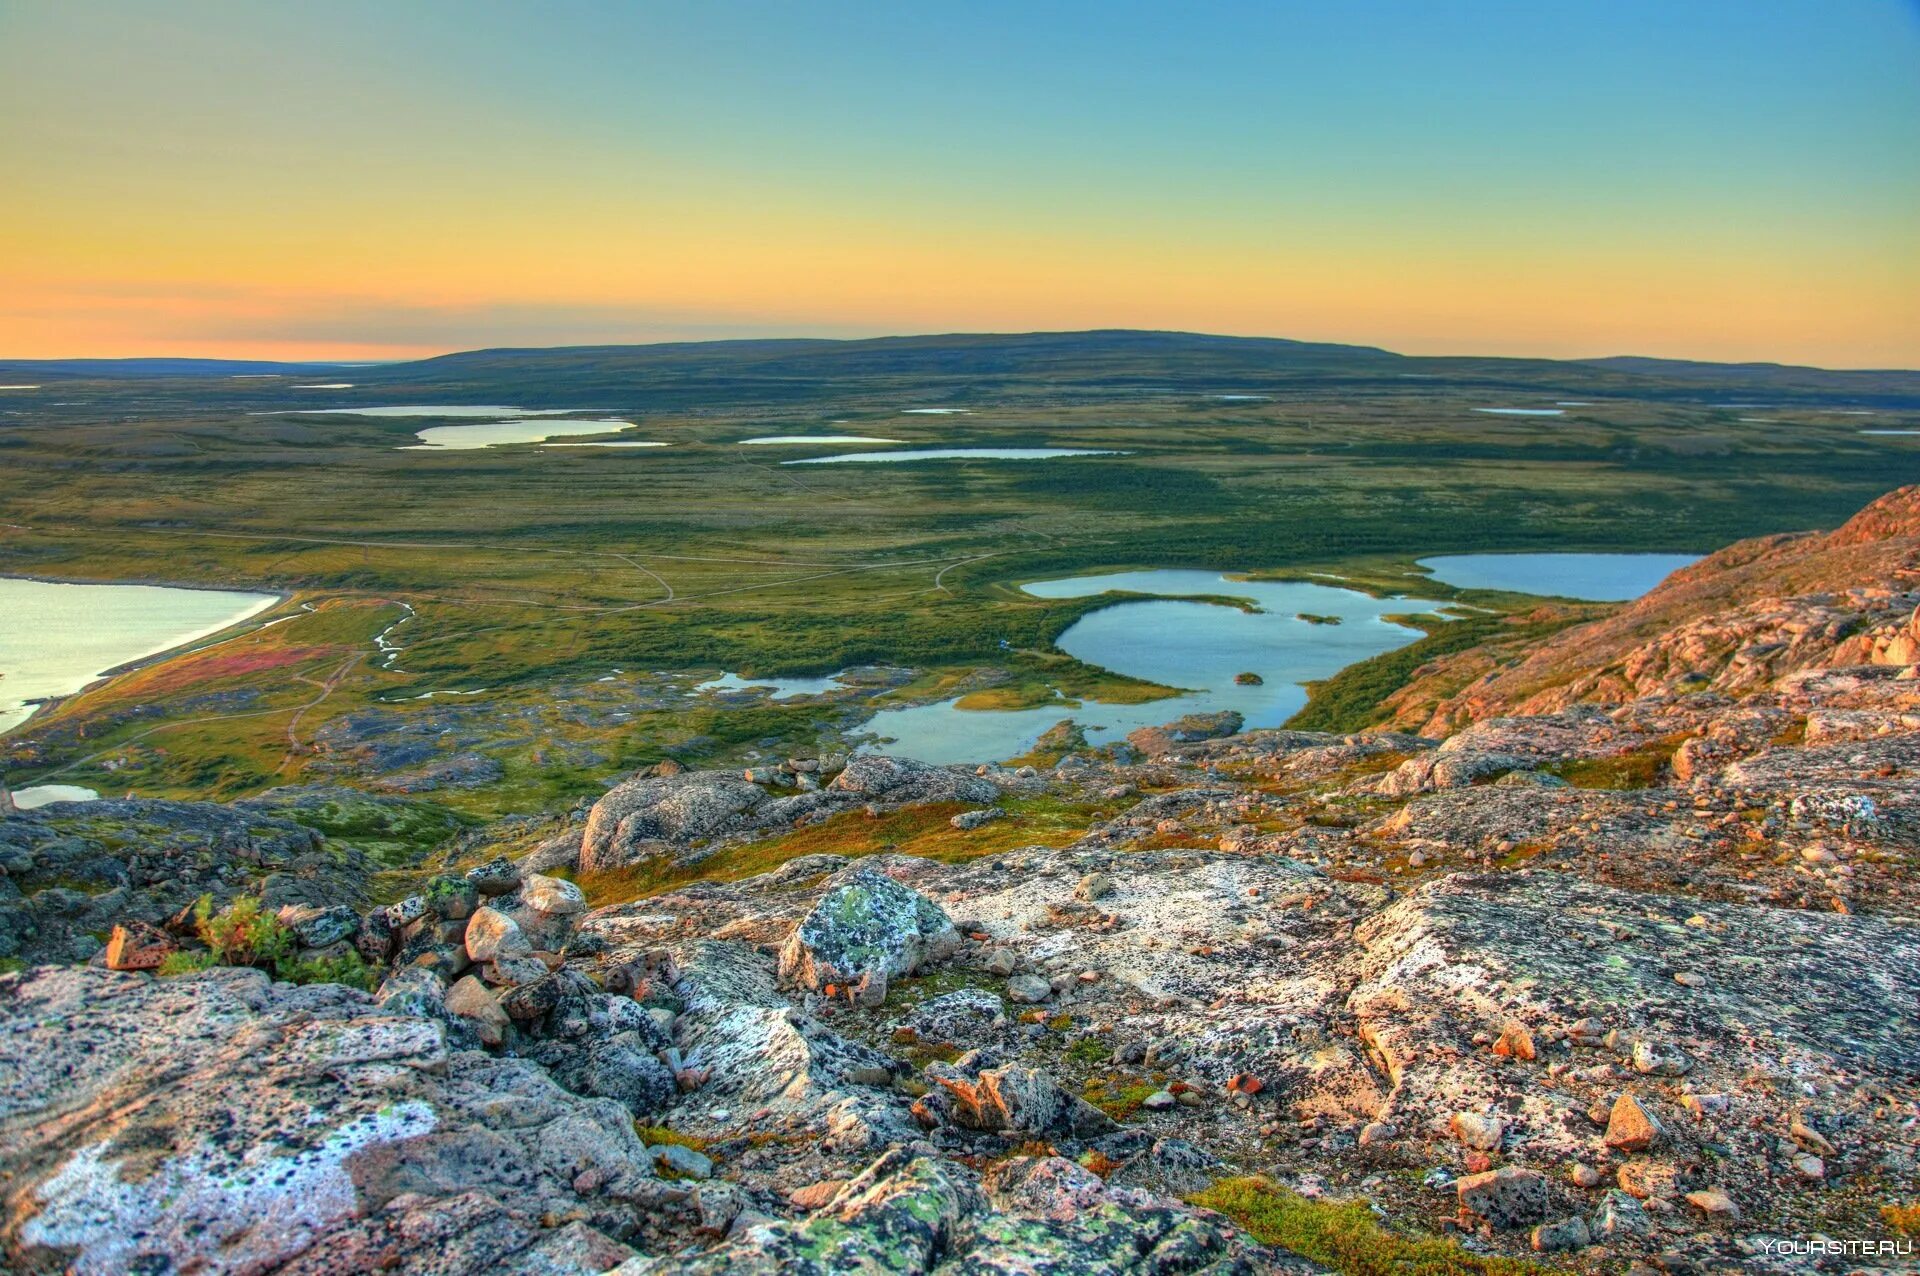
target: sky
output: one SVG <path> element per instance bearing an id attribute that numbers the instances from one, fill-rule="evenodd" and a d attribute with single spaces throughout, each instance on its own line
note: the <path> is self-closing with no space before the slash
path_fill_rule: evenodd
<path id="1" fill-rule="evenodd" d="M 1403 351 L 1576 357 L 1629 354 L 1920 368 L 1920 0 L 1287 0 L 866 2 L 363 0 L 0 0 L 0 357 L 397 358 L 479 347 L 720 338 L 1137 327 L 1357 342 Z"/>

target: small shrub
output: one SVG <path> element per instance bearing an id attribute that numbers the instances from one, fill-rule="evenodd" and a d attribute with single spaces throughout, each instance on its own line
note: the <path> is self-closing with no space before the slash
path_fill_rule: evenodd
<path id="1" fill-rule="evenodd" d="M 157 972 L 162 977 L 183 975 L 211 968 L 216 964 L 212 953 L 204 951 L 177 951 L 167 955 L 162 961 Z"/>
<path id="2" fill-rule="evenodd" d="M 305 961 L 289 960 L 276 963 L 275 972 L 277 978 L 294 984 L 335 983 L 372 993 L 377 983 L 376 972 L 355 952 L 350 950 L 333 957 L 324 956 Z"/>
<path id="3" fill-rule="evenodd" d="M 235 899 L 228 907 L 217 914 L 213 912 L 213 900 L 211 894 L 200 897 L 195 909 L 196 930 L 218 964 L 231 965 L 277 965 L 290 957 L 294 947 L 294 937 L 275 915 L 263 910 L 258 898 L 243 896 Z"/>

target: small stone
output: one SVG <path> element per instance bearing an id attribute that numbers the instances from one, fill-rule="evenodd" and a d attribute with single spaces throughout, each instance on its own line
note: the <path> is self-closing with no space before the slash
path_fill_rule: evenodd
<path id="1" fill-rule="evenodd" d="M 1018 956 L 1010 949 L 1002 947 L 991 950 L 982 964 L 988 973 L 1004 978 L 1013 974 L 1018 964 Z"/>
<path id="2" fill-rule="evenodd" d="M 1576 1186 L 1586 1189 L 1598 1187 L 1605 1179 L 1600 1170 L 1584 1163 L 1576 1163 L 1569 1169 L 1569 1180 Z"/>
<path id="3" fill-rule="evenodd" d="M 1629 1193 L 1610 1188 L 1603 1196 L 1590 1222 L 1590 1233 L 1594 1239 L 1603 1243 L 1642 1238 L 1650 1234 L 1653 1224 L 1641 1203 Z"/>
<path id="4" fill-rule="evenodd" d="M 562 879 L 538 874 L 528 874 L 521 885 L 521 900 L 526 906 L 539 912 L 555 916 L 571 916 L 585 911 L 587 906 L 584 894 L 577 885 Z"/>
<path id="5" fill-rule="evenodd" d="M 1074 892 L 1075 898 L 1084 902 L 1093 902 L 1110 895 L 1114 887 L 1114 881 L 1108 874 L 1101 872 L 1094 872 L 1083 877 L 1076 886 Z"/>
<path id="6" fill-rule="evenodd" d="M 1662 1136 L 1662 1127 L 1641 1105 L 1635 1097 L 1629 1094 L 1622 1094 L 1615 1102 L 1611 1109 L 1604 1138 L 1605 1145 L 1624 1151 L 1644 1151 L 1656 1145 Z"/>
<path id="7" fill-rule="evenodd" d="M 1370 1147 L 1388 1142 L 1395 1138 L 1398 1129 L 1390 1123 L 1374 1121 L 1363 1126 L 1358 1135 L 1358 1144 L 1362 1147 Z"/>
<path id="8" fill-rule="evenodd" d="M 1052 986 L 1047 980 L 1031 975 L 1017 975 L 1007 980 L 1007 994 L 1009 999 L 1017 1003 L 1035 1004 L 1045 1001 L 1053 992 Z"/>
<path id="9" fill-rule="evenodd" d="M 1499 1230 L 1528 1226 L 1544 1221 L 1548 1206 L 1548 1194 L 1545 1179 L 1534 1171 L 1510 1166 L 1463 1177 L 1454 1182 L 1461 1208 Z"/>
<path id="10" fill-rule="evenodd" d="M 1178 1101 L 1177 1097 L 1169 1091 L 1163 1089 L 1147 1096 L 1142 1102 L 1143 1107 L 1152 1111 L 1165 1111 L 1175 1106 Z"/>
<path id="11" fill-rule="evenodd" d="M 468 871 L 465 878 L 482 896 L 494 897 L 511 893 L 521 885 L 522 873 L 509 859 L 497 857 Z"/>
<path id="12" fill-rule="evenodd" d="M 511 1021 L 492 991 L 472 975 L 458 979 L 446 993 L 445 1008 L 449 1013 L 470 1021 L 477 1035 L 484 1044 L 495 1047 L 503 1043 L 505 1032 Z"/>
<path id="13" fill-rule="evenodd" d="M 1495 1055 L 1523 1060 L 1532 1060 L 1536 1058 L 1536 1049 L 1533 1035 L 1525 1025 L 1516 1020 L 1508 1023 L 1491 1049 Z"/>
<path id="14" fill-rule="evenodd" d="M 1803 1152 L 1792 1157 L 1791 1162 L 1798 1177 L 1809 1182 L 1819 1182 L 1825 1179 L 1825 1164 L 1821 1157 Z"/>
<path id="15" fill-rule="evenodd" d="M 1688 1203 L 1710 1218 L 1736 1219 L 1741 1215 L 1738 1206 L 1726 1192 L 1716 1187 L 1687 1193 L 1685 1198 Z"/>
<path id="16" fill-rule="evenodd" d="M 835 1199 L 846 1185 L 846 1179 L 827 1179 L 803 1186 L 789 1193 L 787 1200 L 796 1207 L 810 1211 L 820 1209 Z"/>
<path id="17" fill-rule="evenodd" d="M 1636 1071 L 1649 1075 L 1676 1076 L 1685 1074 L 1692 1066 L 1692 1061 L 1676 1047 L 1643 1039 L 1633 1043 L 1632 1051 L 1632 1064 Z"/>
<path id="18" fill-rule="evenodd" d="M 504 913 L 483 905 L 476 909 L 467 924 L 463 942 L 468 955 L 475 963 L 483 963 L 506 957 L 522 957 L 531 953 L 531 947 L 517 923 Z"/>
<path id="19" fill-rule="evenodd" d="M 1498 1117 L 1456 1112 L 1451 1119 L 1451 1129 L 1458 1141 L 1466 1147 L 1487 1152 L 1499 1151 L 1506 1132 L 1506 1122 Z"/>
<path id="20" fill-rule="evenodd" d="M 662 1144 L 647 1147 L 648 1154 L 660 1169 L 690 1178 L 704 1180 L 712 1175 L 713 1161 L 702 1153 L 679 1144 Z"/>
<path id="21" fill-rule="evenodd" d="M 1540 1225 L 1533 1230 L 1531 1237 L 1532 1248 L 1538 1252 L 1551 1252 L 1580 1249 L 1592 1243 L 1589 1229 L 1585 1220 L 1576 1215 L 1553 1223 Z"/>

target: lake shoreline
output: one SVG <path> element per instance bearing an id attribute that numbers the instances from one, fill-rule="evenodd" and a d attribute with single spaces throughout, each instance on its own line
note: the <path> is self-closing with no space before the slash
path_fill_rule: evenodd
<path id="1" fill-rule="evenodd" d="M 26 718 L 0 731 L 0 738 L 13 736 L 70 700 L 85 696 L 111 680 L 195 650 L 229 642 L 244 634 L 227 632 L 257 620 L 296 600 L 299 592 L 274 588 L 238 588 L 173 582 L 149 578 L 105 580 L 0 571 L 0 581 L 12 580 L 46 584 L 89 586 L 124 585 L 209 593 L 255 593 L 271 599 L 255 610 L 210 633 L 190 637 L 155 652 L 113 665 L 99 672 L 83 686 L 69 692 L 22 701 L 31 708 Z M 256 624 L 244 632 L 252 633 L 262 626 Z"/>

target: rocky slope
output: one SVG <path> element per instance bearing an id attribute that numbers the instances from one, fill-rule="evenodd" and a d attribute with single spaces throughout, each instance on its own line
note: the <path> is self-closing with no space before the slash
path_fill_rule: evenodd
<path id="1" fill-rule="evenodd" d="M 359 877 L 278 902 L 305 963 L 356 957 L 379 975 L 371 994 L 226 967 L 158 979 L 137 969 L 196 945 L 184 926 L 126 929 L 84 968 L 44 964 L 0 979 L 0 1147 L 6 1260 L 21 1271 L 1314 1272 L 1321 1259 L 1264 1243 L 1186 1199 L 1231 1176 L 1255 1174 L 1307 1200 L 1365 1199 L 1395 1232 L 1451 1235 L 1459 1261 L 1505 1253 L 1582 1271 L 1846 1271 L 1912 1261 L 1898 1253 L 1810 1255 L 1789 1245 L 1816 1235 L 1899 1246 L 1894 1220 L 1920 1196 L 1920 681 L 1911 618 L 1920 495 L 1889 496 L 1835 534 L 1744 543 L 1691 568 L 1636 605 L 1529 651 L 1451 657 L 1487 676 L 1429 669 L 1401 703 L 1424 733 L 1235 732 L 1231 722 L 1143 732 L 1126 749 L 1068 751 L 1053 767 L 946 769 L 886 758 L 806 759 L 743 774 L 656 769 L 615 786 L 578 824 L 517 861 L 481 857 L 383 909 L 358 904 Z M 69 886 L 13 875 L 0 884 L 35 960 L 77 960 L 109 919 L 97 893 L 81 924 L 45 929 Z M 929 855 L 817 853 L 903 811 L 938 811 Z M 1049 845 L 1017 836 L 1043 802 L 1104 815 Z M 329 882 L 324 838 L 283 866 L 245 882 Z M 736 881 L 689 880 L 746 846 L 774 869 Z M 40 818 L 0 827 L 42 874 L 51 837 Z M 619 903 L 602 896 L 638 871 L 676 885 Z"/>

